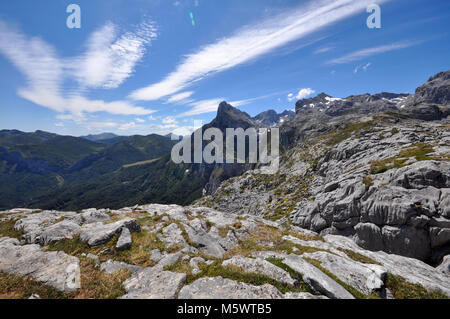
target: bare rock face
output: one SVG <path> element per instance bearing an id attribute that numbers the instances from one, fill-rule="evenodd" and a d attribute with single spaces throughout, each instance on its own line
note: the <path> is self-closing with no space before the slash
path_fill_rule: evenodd
<path id="1" fill-rule="evenodd" d="M 448 132 L 426 125 L 424 128 L 427 135 L 420 136 L 408 130 L 399 130 L 395 135 L 375 144 L 371 135 L 352 141 L 344 141 L 333 148 L 319 163 L 319 175 L 315 181 L 317 186 L 312 188 L 313 201 L 309 200 L 300 202 L 292 214 L 293 224 L 324 234 L 337 234 L 353 237 L 358 244 L 367 249 L 374 250 L 383 250 L 387 252 L 435 262 L 447 251 L 446 247 L 450 244 L 448 211 L 450 202 L 447 195 L 450 189 L 450 163 L 446 161 L 433 160 L 433 156 L 449 156 L 450 148 L 433 147 L 433 141 L 448 136 Z M 429 149 L 430 155 L 424 160 L 419 161 L 413 156 L 408 157 L 407 152 L 418 151 L 420 147 Z M 402 161 L 400 167 L 390 166 L 396 161 Z"/>

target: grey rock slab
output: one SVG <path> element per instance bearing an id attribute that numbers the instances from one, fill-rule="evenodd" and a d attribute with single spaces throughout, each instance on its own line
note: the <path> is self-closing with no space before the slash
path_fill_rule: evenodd
<path id="1" fill-rule="evenodd" d="M 354 299 L 354 296 L 345 289 L 331 278 L 325 274 L 319 269 L 306 261 L 298 255 L 291 254 L 283 260 L 283 263 L 302 275 L 303 281 L 309 285 L 312 289 L 325 295 L 330 298 L 335 299 Z"/>
<path id="2" fill-rule="evenodd" d="M 188 245 L 187 244 L 183 236 L 182 230 L 180 229 L 176 223 L 172 223 L 162 229 L 162 234 L 158 234 L 158 238 L 168 247 L 179 244 L 186 245 Z"/>
<path id="3" fill-rule="evenodd" d="M 46 252 L 42 251 L 39 245 L 33 244 L 20 246 L 10 242 L 4 242 L 0 244 L 0 272 L 4 272 L 21 276 L 30 276 L 34 279 L 46 285 L 51 286 L 61 291 L 74 291 L 79 287 L 76 281 L 80 272 L 79 261 L 76 257 L 68 255 L 63 252 Z"/>
<path id="4" fill-rule="evenodd" d="M 184 226 L 187 234 L 190 240 L 194 243 L 206 254 L 217 258 L 221 258 L 225 252 L 224 248 L 215 240 L 213 236 L 210 235 L 202 228 L 200 219 L 196 219 L 191 221 L 189 225 L 185 224 Z"/>
<path id="5" fill-rule="evenodd" d="M 155 249 L 150 252 L 150 259 L 155 262 L 159 262 L 164 256 L 159 249 Z"/>
<path id="6" fill-rule="evenodd" d="M 120 251 L 121 250 L 126 250 L 131 248 L 132 244 L 132 239 L 131 234 L 128 228 L 124 227 L 123 227 L 121 231 L 121 234 L 116 244 L 116 249 Z"/>
<path id="7" fill-rule="evenodd" d="M 292 279 L 289 273 L 267 261 L 262 259 L 256 259 L 239 256 L 235 256 L 230 259 L 223 261 L 222 264 L 224 266 L 232 265 L 238 267 L 245 272 L 262 274 L 280 282 L 293 286 L 296 284 L 296 280 Z"/>
<path id="8" fill-rule="evenodd" d="M 124 299 L 175 299 L 182 286 L 183 286 L 186 280 L 186 274 L 172 272 L 159 270 L 161 269 L 151 268 L 146 268 L 136 273 L 130 278 L 123 283 L 127 293 L 120 298 Z"/>
<path id="9" fill-rule="evenodd" d="M 43 245 L 47 245 L 52 242 L 58 241 L 64 239 L 71 239 L 75 235 L 80 232 L 81 228 L 78 224 L 73 222 L 69 220 L 64 220 L 48 227 L 39 235 L 39 244 Z"/>
<path id="10" fill-rule="evenodd" d="M 91 209 L 86 209 L 82 211 L 81 215 L 83 224 L 89 224 L 99 222 L 103 222 L 108 220 L 112 218 L 107 214 L 107 210 L 102 209 L 98 210 L 94 208 L 89 208 Z"/>
<path id="11" fill-rule="evenodd" d="M 181 251 L 176 253 L 168 254 L 163 257 L 158 263 L 155 267 L 156 268 L 162 269 L 165 267 L 171 266 L 172 265 L 178 262 L 178 261 L 182 255 Z"/>
<path id="12" fill-rule="evenodd" d="M 91 246 L 97 246 L 105 243 L 109 241 L 113 236 L 117 234 L 121 231 L 122 227 L 126 227 L 131 231 L 140 231 L 140 228 L 135 219 L 127 218 L 109 224 L 105 224 L 101 222 L 94 223 L 82 226 L 80 237 L 81 240 L 87 242 Z"/>
<path id="13" fill-rule="evenodd" d="M 260 286 L 255 286 L 245 283 L 234 281 L 229 279 L 225 279 L 221 277 L 204 277 L 206 278 L 201 278 L 193 282 L 192 284 L 184 286 L 178 294 L 179 299 L 280 299 L 284 297 L 274 286 L 267 284 Z"/>
<path id="14" fill-rule="evenodd" d="M 20 219 L 16 222 L 14 227 L 15 231 L 21 231 L 24 239 L 27 243 L 39 243 L 40 236 L 46 229 L 54 224 L 59 220 L 63 218 L 66 223 L 70 221 L 77 224 L 81 224 L 81 216 L 74 212 L 43 211 L 42 212 L 36 213 L 26 214 Z"/>
<path id="15" fill-rule="evenodd" d="M 134 265 L 131 265 L 124 262 L 117 261 L 110 259 L 108 261 L 101 263 L 100 268 L 100 270 L 107 272 L 109 274 L 113 274 L 122 269 L 128 269 L 131 273 L 135 273 L 143 269 L 142 268 L 142 267 Z"/>
<path id="16" fill-rule="evenodd" d="M 347 257 L 336 256 L 336 255 L 325 252 L 315 252 L 313 253 L 305 253 L 301 256 L 304 257 L 315 259 L 321 262 L 321 266 L 329 271 L 342 281 L 358 290 L 364 294 L 369 295 L 376 290 L 381 289 L 384 285 L 384 281 L 386 277 L 386 269 L 378 265 L 364 264 L 353 260 Z"/>

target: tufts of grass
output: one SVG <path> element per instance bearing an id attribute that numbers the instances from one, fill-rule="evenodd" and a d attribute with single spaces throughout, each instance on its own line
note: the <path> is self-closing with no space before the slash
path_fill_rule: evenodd
<path id="1" fill-rule="evenodd" d="M 75 299 L 115 299 L 125 294 L 126 292 L 122 284 L 127 279 L 132 275 L 127 269 L 122 269 L 111 275 L 99 269 L 95 264 L 95 261 L 85 258 L 80 259 L 81 281 L 81 288 L 76 292 Z"/>
<path id="2" fill-rule="evenodd" d="M 373 182 L 373 180 L 371 176 L 367 176 L 363 178 L 363 182 L 365 185 L 367 191 L 374 183 Z"/>
<path id="3" fill-rule="evenodd" d="M 351 250 L 340 248 L 336 248 L 339 250 L 343 252 L 350 258 L 353 260 L 366 264 L 374 264 L 378 265 L 383 266 L 382 264 L 368 257 L 358 253 Z"/>
<path id="4" fill-rule="evenodd" d="M 225 255 L 225 259 L 237 255 L 244 256 L 248 256 L 255 251 L 271 251 L 290 254 L 290 253 L 301 254 L 308 252 L 327 251 L 327 250 L 307 246 L 303 246 L 295 244 L 290 241 L 282 239 L 284 233 L 274 227 L 266 225 L 258 225 L 257 229 L 251 233 L 249 237 L 240 240 L 238 246 L 231 249 Z"/>
<path id="5" fill-rule="evenodd" d="M 392 293 L 396 299 L 450 299 L 445 295 L 436 291 L 430 291 L 420 285 L 410 283 L 401 277 L 388 273 L 385 284 L 386 286 Z"/>
<path id="6" fill-rule="evenodd" d="M 378 174 L 383 173 L 391 169 L 396 168 L 400 168 L 406 166 L 405 162 L 410 158 L 414 158 L 418 161 L 423 161 L 428 160 L 439 159 L 426 155 L 435 151 L 432 146 L 426 143 L 419 143 L 401 151 L 398 156 L 379 161 L 374 161 L 371 163 L 370 172 L 372 174 Z"/>
<path id="7" fill-rule="evenodd" d="M 17 221 L 17 219 L 10 219 L 8 220 L 0 221 L 0 232 L 1 236 L 3 236 L 13 238 L 20 240 L 22 239 L 22 232 L 20 231 L 18 232 L 14 230 L 14 226 Z"/>
<path id="8" fill-rule="evenodd" d="M 52 287 L 43 285 L 32 278 L 28 276 L 18 276 L 11 274 L 0 273 L 0 299 L 27 299 L 33 294 L 38 294 L 41 298 L 46 299 L 63 299 L 68 298 L 68 295 Z"/>
<path id="9" fill-rule="evenodd" d="M 336 145 L 351 137 L 354 134 L 358 135 L 359 134 L 364 131 L 369 130 L 372 126 L 373 128 L 374 122 L 372 121 L 368 121 L 370 122 L 353 123 L 348 125 L 343 128 L 340 128 L 332 132 L 326 136 L 326 141 L 325 139 L 326 144 L 331 145 Z"/>

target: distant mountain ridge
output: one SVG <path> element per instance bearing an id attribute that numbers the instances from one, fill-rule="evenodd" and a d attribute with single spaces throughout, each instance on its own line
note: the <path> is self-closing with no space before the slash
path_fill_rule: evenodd
<path id="1" fill-rule="evenodd" d="M 113 133 L 100 133 L 102 134 L 98 134 L 92 135 L 92 134 L 85 136 L 79 136 L 82 138 L 95 142 L 107 140 L 119 137 L 119 136 Z"/>
<path id="2" fill-rule="evenodd" d="M 203 194 L 213 194 L 223 181 L 257 167 L 257 164 L 174 164 L 170 158 L 170 151 L 176 142 L 167 137 L 156 135 L 122 137 L 108 133 L 77 138 L 39 131 L 26 133 L 15 130 L 1 130 L 0 135 L 0 194 L 0 209 L 22 206 L 63 209 L 79 209 L 91 207 L 121 207 L 135 203 L 142 204 L 152 202 L 188 204 Z M 203 126 L 202 131 L 212 126 L 221 129 L 230 128 L 269 127 L 280 126 L 282 153 L 288 151 L 303 141 L 332 131 L 341 130 L 349 121 L 373 114 L 395 114 L 400 117 L 422 120 L 440 120 L 450 115 L 449 70 L 432 77 L 415 91 L 415 95 L 388 93 L 354 95 L 344 98 L 335 98 L 323 93 L 314 97 L 296 101 L 295 112 L 287 111 L 280 114 L 273 110 L 265 111 L 253 117 L 225 102 L 220 103 L 216 117 L 209 123 Z"/>

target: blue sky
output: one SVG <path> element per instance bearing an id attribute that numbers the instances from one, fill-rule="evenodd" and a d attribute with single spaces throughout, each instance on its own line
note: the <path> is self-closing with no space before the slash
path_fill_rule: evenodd
<path id="1" fill-rule="evenodd" d="M 449 32 L 450 4 L 449 0 L 337 0 L 304 1 L 282 0 L 77 0 L 43 1 L 17 0 L 0 2 L 0 129 L 41 130 L 74 136 L 107 132 L 123 135 L 159 133 L 187 134 L 192 129 L 194 120 L 210 121 L 214 116 L 219 102 L 225 100 L 254 116 L 270 108 L 279 111 L 293 109 L 298 98 L 312 96 L 324 92 L 336 97 L 385 91 L 411 93 L 431 75 L 449 69 L 450 36 Z M 370 30 L 366 24 L 368 4 L 380 4 L 382 28 Z M 66 7 L 73 2 L 81 7 L 81 29 L 68 29 Z M 191 22 L 191 11 L 196 25 Z"/>

